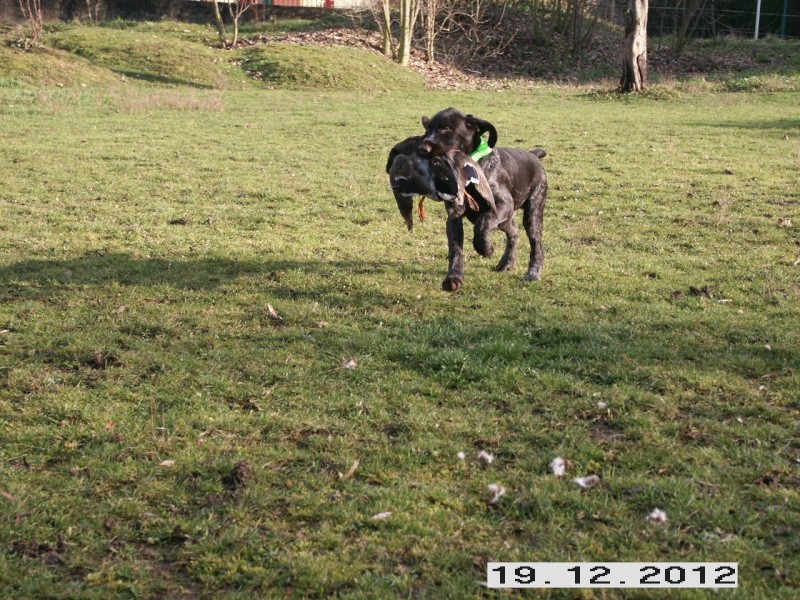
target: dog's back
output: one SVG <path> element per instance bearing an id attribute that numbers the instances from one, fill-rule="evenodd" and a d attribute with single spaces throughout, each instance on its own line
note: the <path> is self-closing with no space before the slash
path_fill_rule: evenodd
<path id="1" fill-rule="evenodd" d="M 546 152 L 529 151 L 513 148 L 494 148 L 492 153 L 480 161 L 480 165 L 489 178 L 489 183 L 496 195 L 500 190 L 506 190 L 513 199 L 514 209 L 520 208 L 532 195 L 536 195 L 537 189 L 546 186 L 546 175 L 543 165 L 539 159 L 540 155 L 546 155 Z"/>

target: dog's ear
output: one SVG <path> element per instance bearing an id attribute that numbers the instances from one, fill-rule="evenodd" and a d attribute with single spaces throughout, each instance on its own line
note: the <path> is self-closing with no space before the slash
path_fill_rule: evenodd
<path id="1" fill-rule="evenodd" d="M 427 130 L 429 123 L 430 125 L 431 120 L 429 117 L 425 116 L 424 115 L 421 119 L 421 122 L 424 128 Z"/>
<path id="2" fill-rule="evenodd" d="M 477 138 L 481 136 L 484 132 L 489 132 L 488 146 L 493 147 L 496 145 L 498 136 L 496 128 L 489 122 L 470 115 L 466 115 L 465 120 L 467 127 L 476 132 L 475 147 L 479 144 Z"/>

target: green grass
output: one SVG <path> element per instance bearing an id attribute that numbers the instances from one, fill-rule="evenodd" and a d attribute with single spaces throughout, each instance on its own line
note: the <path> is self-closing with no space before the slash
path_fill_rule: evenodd
<path id="1" fill-rule="evenodd" d="M 268 87 L 357 91 L 371 92 L 392 90 L 396 92 L 419 91 L 424 85 L 424 77 L 390 61 L 378 54 L 371 54 L 361 49 L 337 47 L 327 48 L 281 43 L 272 43 L 242 51 L 244 60 L 241 66 Z"/>
<path id="2" fill-rule="evenodd" d="M 7 86 L 34 85 L 38 86 L 79 85 L 112 85 L 119 79 L 111 71 L 94 65 L 89 61 L 67 52 L 50 48 L 34 51 L 26 51 L 0 45 L 0 85 Z"/>
<path id="3" fill-rule="evenodd" d="M 245 85 L 246 79 L 240 70 L 236 69 L 227 58 L 212 48 L 202 44 L 172 37 L 157 31 L 123 29 L 119 30 L 96 27 L 72 27 L 49 34 L 46 40 L 48 44 L 85 58 L 121 76 L 150 82 L 206 88 L 223 89 Z"/>
<path id="4" fill-rule="evenodd" d="M 741 585 L 730 598 L 792 598 L 800 581 L 800 448 L 797 441 L 800 401 L 799 130 L 797 93 L 666 93 L 630 99 L 547 85 L 528 91 L 456 93 L 413 91 L 378 93 L 321 90 L 205 89 L 134 82 L 59 88 L 22 84 L 0 88 L 0 419 L 0 595 L 5 598 L 250 597 L 496 597 L 481 587 L 487 561 L 739 561 Z M 391 144 L 420 130 L 419 117 L 452 104 L 494 122 L 505 146 L 546 147 L 550 189 L 545 226 L 546 261 L 543 282 L 522 284 L 523 266 L 503 275 L 492 271 L 493 262 L 468 253 L 465 288 L 453 295 L 438 290 L 446 265 L 443 209 L 431 202 L 428 219 L 408 234 L 390 195 L 383 167 Z M 573 462 L 566 480 L 554 479 L 546 465 L 558 454 Z M 601 486 L 582 493 L 569 479 L 591 472 L 602 476 Z M 647 595 L 606 590 L 579 594 L 585 598 L 643 598 Z M 509 489 L 497 507 L 486 506 L 489 483 Z M 482 469 L 474 457 L 480 448 L 496 454 L 495 464 Z M 662 526 L 643 519 L 657 505 L 670 515 Z M 103 64 L 119 71 L 123 55 L 114 50 Z M 669 598 L 707 598 L 709 593 L 686 590 Z M 203 81 L 192 73 L 172 73 L 169 80 Z M 241 460 L 250 463 L 248 476 L 233 477 Z"/>
<path id="5" fill-rule="evenodd" d="M 49 86 L 110 85 L 129 79 L 164 86 L 225 90 L 247 88 L 256 84 L 274 88 L 340 90 L 368 92 L 399 91 L 419 91 L 425 86 L 423 77 L 378 54 L 355 48 L 323 48 L 282 43 L 271 43 L 229 52 L 213 47 L 217 42 L 216 33 L 208 27 L 167 21 L 158 23 L 146 22 L 112 21 L 99 28 L 62 24 L 49 26 L 44 47 L 27 52 L 8 45 L 0 45 L 0 84 L 11 86 L 30 84 Z M 268 33 L 273 29 L 270 24 L 244 31 L 244 37 Z M 312 28 L 310 23 L 293 21 L 288 24 L 291 30 Z"/>

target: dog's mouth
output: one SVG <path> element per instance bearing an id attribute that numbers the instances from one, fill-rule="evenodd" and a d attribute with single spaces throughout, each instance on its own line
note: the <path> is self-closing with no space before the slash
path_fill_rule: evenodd
<path id="1" fill-rule="evenodd" d="M 423 140 L 423 142 L 419 145 L 418 150 L 418 154 L 424 158 L 433 158 L 445 154 L 446 150 L 433 143 L 429 141 Z"/>

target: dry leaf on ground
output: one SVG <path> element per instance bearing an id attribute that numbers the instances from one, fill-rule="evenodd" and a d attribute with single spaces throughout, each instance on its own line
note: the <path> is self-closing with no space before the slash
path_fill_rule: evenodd
<path id="1" fill-rule="evenodd" d="M 348 480 L 353 476 L 357 469 L 360 463 L 359 459 L 356 459 L 350 468 L 347 473 L 343 474 L 340 471 L 338 474 L 340 480 Z"/>

